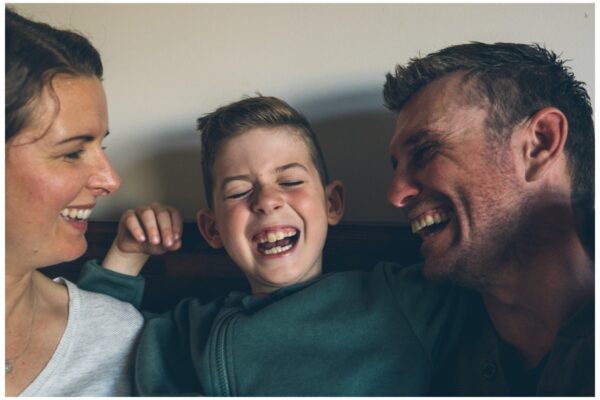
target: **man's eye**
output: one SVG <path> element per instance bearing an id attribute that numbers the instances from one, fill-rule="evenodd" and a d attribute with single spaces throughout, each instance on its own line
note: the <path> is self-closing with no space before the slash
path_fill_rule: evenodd
<path id="1" fill-rule="evenodd" d="M 435 155 L 439 147 L 439 143 L 429 142 L 431 143 L 426 143 L 414 149 L 412 154 L 412 158 L 414 165 L 420 168 L 425 166 L 427 162 L 431 160 Z"/>
<path id="2" fill-rule="evenodd" d="M 253 190 L 251 189 L 241 192 L 236 192 L 226 196 L 226 199 L 237 199 L 242 198 L 249 194 Z"/>

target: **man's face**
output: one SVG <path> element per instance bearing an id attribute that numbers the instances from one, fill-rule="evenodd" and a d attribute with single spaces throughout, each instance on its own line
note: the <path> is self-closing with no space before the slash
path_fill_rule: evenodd
<path id="1" fill-rule="evenodd" d="M 492 144 L 486 136 L 485 121 L 487 114 L 486 105 L 467 104 L 464 100 L 465 84 L 459 75 L 453 74 L 432 82 L 415 94 L 399 113 L 395 130 L 390 146 L 391 158 L 396 171 L 388 193 L 389 201 L 395 206 L 403 209 L 410 221 L 413 231 L 423 238 L 424 271 L 428 278 L 446 280 L 470 286 L 481 286 L 489 282 L 498 266 L 509 254 L 516 237 L 518 214 L 523 207 L 520 195 L 520 184 L 515 167 L 513 153 L 509 144 Z"/>

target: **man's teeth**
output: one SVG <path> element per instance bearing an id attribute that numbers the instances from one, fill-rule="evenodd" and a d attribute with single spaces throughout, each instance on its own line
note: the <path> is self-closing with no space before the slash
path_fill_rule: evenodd
<path id="1" fill-rule="evenodd" d="M 68 208 L 64 208 L 60 213 L 60 215 L 66 218 L 72 219 L 87 220 L 91 214 L 92 213 L 92 209 L 82 209 Z"/>
<path id="2" fill-rule="evenodd" d="M 268 234 L 257 237 L 257 241 L 259 244 L 266 243 L 274 243 L 285 238 L 295 236 L 297 232 L 295 231 L 279 231 L 275 232 L 269 232 Z"/>
<path id="3" fill-rule="evenodd" d="M 411 222 L 411 228 L 413 233 L 419 233 L 423 229 L 427 227 L 432 225 L 441 223 L 449 220 L 449 216 L 445 212 L 441 211 L 434 211 L 436 212 L 431 212 L 416 219 Z"/>

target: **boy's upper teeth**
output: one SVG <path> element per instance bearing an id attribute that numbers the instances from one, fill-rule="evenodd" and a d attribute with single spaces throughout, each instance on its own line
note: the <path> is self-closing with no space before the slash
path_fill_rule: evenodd
<path id="1" fill-rule="evenodd" d="M 436 210 L 423 214 L 411 222 L 411 228 L 413 233 L 417 233 L 426 227 L 443 222 L 448 221 L 449 217 L 444 211 Z"/>
<path id="2" fill-rule="evenodd" d="M 91 214 L 92 210 L 91 208 L 86 209 L 70 208 L 64 208 L 60 213 L 60 215 L 66 218 L 74 219 L 87 220 Z"/>
<path id="3" fill-rule="evenodd" d="M 274 243 L 285 238 L 293 236 L 297 234 L 297 231 L 294 229 L 286 229 L 284 230 L 272 231 L 260 233 L 256 238 L 257 243 Z"/>

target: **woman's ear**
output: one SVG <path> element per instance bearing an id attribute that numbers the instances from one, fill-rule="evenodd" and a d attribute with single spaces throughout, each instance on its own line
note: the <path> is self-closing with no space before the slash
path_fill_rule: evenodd
<path id="1" fill-rule="evenodd" d="M 344 187 L 341 181 L 336 180 L 328 184 L 325 188 L 327 199 L 327 213 L 328 223 L 331 225 L 336 225 L 340 221 L 343 216 L 345 207 L 344 196 Z"/>
<path id="2" fill-rule="evenodd" d="M 221 240 L 220 235 L 217 229 L 216 222 L 213 212 L 207 209 L 202 209 L 197 212 L 196 219 L 197 225 L 200 232 L 210 246 L 216 249 L 220 248 L 224 245 Z"/>
<path id="3" fill-rule="evenodd" d="M 552 107 L 548 107 L 538 111 L 530 119 L 526 127 L 526 133 L 524 153 L 525 160 L 526 173 L 525 177 L 527 181 L 533 181 L 538 179 L 543 176 L 548 169 L 564 154 L 564 147 L 568 133 L 568 122 L 566 117 L 559 109 Z"/>

